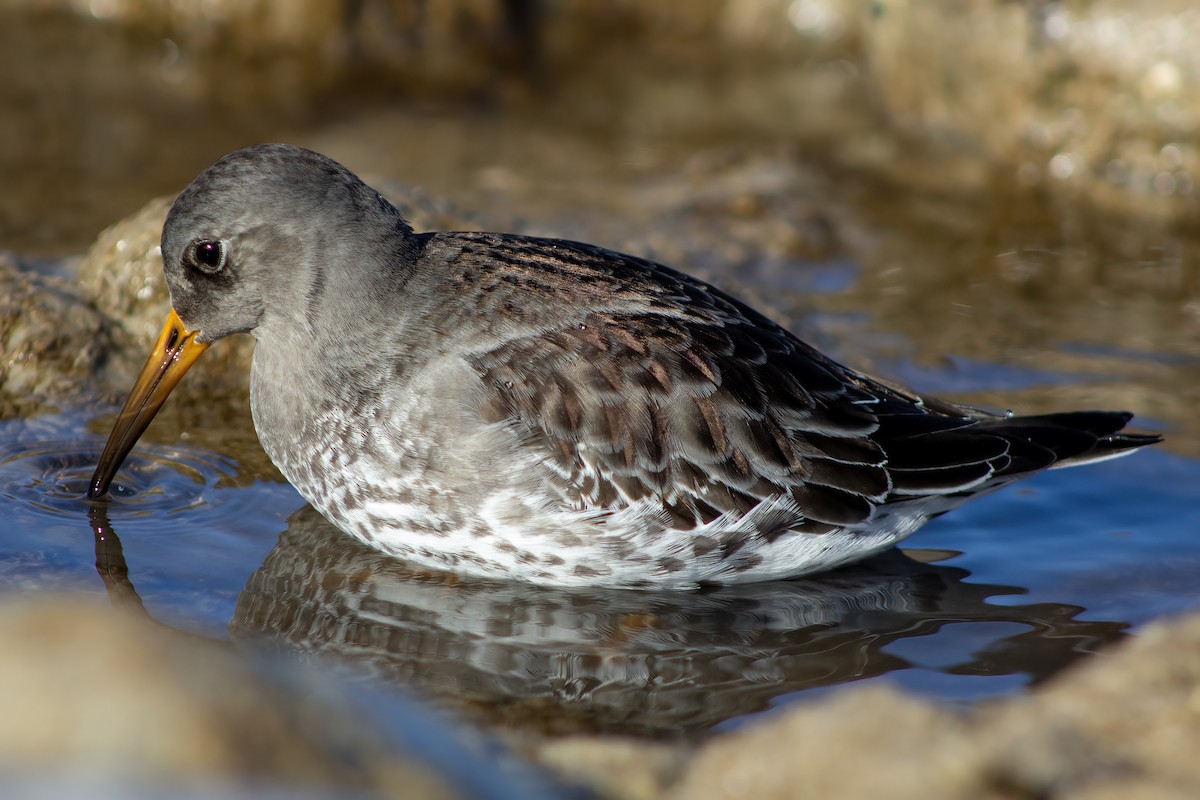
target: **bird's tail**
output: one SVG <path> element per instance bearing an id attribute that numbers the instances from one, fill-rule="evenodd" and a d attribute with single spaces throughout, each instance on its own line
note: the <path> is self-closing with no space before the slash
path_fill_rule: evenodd
<path id="1" fill-rule="evenodd" d="M 1010 441 L 1012 462 L 1004 472 L 1011 474 L 1097 462 L 1126 455 L 1138 448 L 1161 441 L 1161 435 L 1126 433 L 1121 432 L 1133 417 L 1130 412 L 1086 410 L 1028 416 L 1003 416 L 981 422 L 978 427 Z"/>

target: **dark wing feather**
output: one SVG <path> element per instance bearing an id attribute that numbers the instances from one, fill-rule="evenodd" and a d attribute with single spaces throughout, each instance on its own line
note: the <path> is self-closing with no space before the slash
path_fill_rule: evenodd
<path id="1" fill-rule="evenodd" d="M 877 505 L 927 494 L 974 493 L 1001 478 L 1064 463 L 1101 458 L 1157 439 L 1117 433 L 1130 417 L 1120 412 L 1080 412 L 1023 418 L 989 414 L 905 393 L 840 366 L 748 307 L 705 284 L 658 265 L 584 245 L 552 241 L 554 257 L 516 237 L 489 241 L 489 257 L 501 249 L 510 257 L 489 261 L 488 269 L 510 271 L 496 283 L 525 291 L 520 302 L 543 301 L 546 324 L 472 357 L 487 394 L 483 415 L 515 426 L 559 476 L 564 499 L 580 508 L 617 508 L 651 497 L 675 527 L 695 527 L 727 514 L 744 515 L 769 498 L 790 497 L 791 504 L 773 505 L 756 532 L 768 539 L 790 530 L 820 532 L 868 521 Z"/>
<path id="2" fill-rule="evenodd" d="M 727 512 L 745 513 L 765 499 L 795 490 L 808 497 L 811 516 L 839 524 L 863 521 L 890 490 L 881 449 L 866 436 L 875 428 L 874 418 L 851 401 L 868 397 L 826 376 L 811 391 L 785 373 L 769 384 L 762 379 L 767 366 L 792 354 L 765 350 L 761 341 L 734 342 L 732 337 L 757 330 L 745 325 L 740 329 L 650 314 L 631 316 L 592 312 L 574 326 L 514 340 L 473 359 L 490 394 L 490 417 L 514 421 L 543 451 L 563 480 L 563 492 L 579 507 L 615 507 L 649 497 L 660 498 L 675 523 L 703 524 Z M 781 352 L 792 343 L 780 338 L 773 349 Z"/>

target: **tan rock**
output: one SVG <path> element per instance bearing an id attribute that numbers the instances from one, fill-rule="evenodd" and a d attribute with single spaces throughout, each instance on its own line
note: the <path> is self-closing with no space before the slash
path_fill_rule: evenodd
<path id="1" fill-rule="evenodd" d="M 991 742 L 989 770 L 1032 796 L 1056 791 L 1068 796 L 1101 797 L 1119 788 L 1121 797 L 1194 797 L 1200 786 L 1200 640 L 1200 615 L 1154 624 L 1126 644 L 1105 652 L 1066 673 L 1026 700 L 1013 700 L 979 714 L 974 728 L 981 743 Z"/>
<path id="2" fill-rule="evenodd" d="M 561 775 L 573 783 L 590 787 L 604 797 L 625 800 L 655 800 L 663 795 L 663 787 L 676 780 L 688 754 L 687 748 L 672 744 L 606 736 L 569 736 L 561 738 L 544 740 L 529 748 L 529 755 L 535 761 Z"/>
<path id="3" fill-rule="evenodd" d="M 1200 106 L 1188 101 L 1200 87 L 1200 56 L 1193 43 L 1200 28 L 1200 13 L 1189 0 L 1174 0 L 1147 5 L 1121 0 L 1043 4 L 993 2 L 989 0 L 898 0 L 872 6 L 858 17 L 856 31 L 863 44 L 867 82 L 897 129 L 942 150 L 945 157 L 956 151 L 980 168 L 969 180 L 988 192 L 997 175 L 1006 173 L 1025 185 L 1037 184 L 1078 197 L 1079 201 L 1120 213 L 1186 219 L 1196 211 L 1192 195 L 1200 160 L 1193 134 L 1200 122 Z M 915 170 L 907 178 L 922 180 Z"/>
<path id="4" fill-rule="evenodd" d="M 73 288 L 60 279 L 25 272 L 0 256 L 0 419 L 29 413 L 54 400 L 79 394 L 80 390 L 101 367 L 112 350 L 111 332 L 103 316 L 87 305 Z"/>
<path id="5" fill-rule="evenodd" d="M 885 688 L 848 689 L 821 703 L 801 705 L 742 731 L 716 737 L 702 749 L 668 797 L 693 800 L 724 798 L 910 798 L 914 800 L 1027 797 L 1058 798 L 1193 798 L 1200 783 L 1200 621 L 1199 615 L 1149 627 L 1140 636 L 1067 672 L 1040 691 L 960 715 Z"/>
<path id="6" fill-rule="evenodd" d="M 9 600 L 0 604 L 0 680 L 8 689 L 0 694 L 0 768 L 6 776 L 28 783 L 46 775 L 60 780 L 74 776 L 104 784 L 202 788 L 252 786 L 348 792 L 386 791 L 398 796 L 438 799 L 460 796 L 432 769 L 389 747 L 387 738 L 348 706 L 336 703 L 336 693 L 299 676 L 266 675 L 222 643 L 188 636 L 87 603 L 43 596 L 35 602 Z"/>
<path id="7" fill-rule="evenodd" d="M 960 796 L 963 787 L 971 781 L 970 751 L 963 743 L 963 724 L 950 713 L 887 688 L 847 690 L 822 703 L 800 706 L 744 730 L 716 738 L 703 748 L 682 780 L 667 794 L 670 798 L 773 800 L 785 798 L 927 798 Z"/>

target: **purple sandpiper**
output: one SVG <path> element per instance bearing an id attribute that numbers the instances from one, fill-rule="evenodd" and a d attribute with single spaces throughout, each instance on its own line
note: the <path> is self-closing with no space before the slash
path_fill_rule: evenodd
<path id="1" fill-rule="evenodd" d="M 423 566 L 482 576 L 558 584 L 683 587 L 784 578 L 829 569 L 892 547 L 928 521 L 971 498 L 1043 470 L 1122 456 L 1161 437 L 1120 432 L 1132 416 L 1125 412 L 1079 411 L 1028 416 L 989 413 L 896 388 L 840 365 L 732 296 L 666 266 L 585 243 L 494 233 L 415 233 L 396 208 L 344 167 L 324 155 L 274 143 L 238 150 L 208 167 L 177 198 L 163 227 L 162 252 L 173 309 L 107 443 L 88 494 L 103 497 L 122 462 L 182 374 L 213 341 L 246 331 L 256 338 L 251 377 L 252 414 L 264 450 L 298 491 L 335 525 L 374 548 Z"/>

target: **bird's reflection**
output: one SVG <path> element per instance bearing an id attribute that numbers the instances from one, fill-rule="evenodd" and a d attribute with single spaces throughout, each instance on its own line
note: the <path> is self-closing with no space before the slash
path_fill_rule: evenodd
<path id="1" fill-rule="evenodd" d="M 116 608 L 142 616 L 147 615 L 143 602 L 129 576 L 129 571 L 121 542 L 109 520 L 106 502 L 90 502 L 88 510 L 88 515 L 95 542 L 96 568 L 112 604 Z"/>
<path id="2" fill-rule="evenodd" d="M 1034 682 L 1123 633 L 1124 623 L 1077 620 L 1080 607 L 1058 604 L 990 605 L 990 596 L 1022 594 L 1021 588 L 965 582 L 967 571 L 930 562 L 951 554 L 934 551 L 894 551 L 851 567 L 812 578 L 690 592 L 547 588 L 520 583 L 487 582 L 413 570 L 341 533 L 309 506 L 291 515 L 286 531 L 242 591 L 229 629 L 235 643 L 331 659 L 505 727 L 557 732 L 583 731 L 662 735 L 701 731 L 723 721 L 766 708 L 780 695 L 871 677 L 912 666 L 886 648 L 899 639 L 929 635 L 952 623 L 1016 623 L 1022 632 L 995 640 L 944 672 L 977 675 L 1023 674 Z M 146 614 L 103 503 L 89 508 L 98 572 L 115 607 Z"/>
<path id="3" fill-rule="evenodd" d="M 1024 674 L 1034 681 L 1123 634 L 1124 623 L 1077 620 L 1079 607 L 1055 604 L 990 605 L 987 598 L 1022 593 L 1021 588 L 967 583 L 967 571 L 927 562 L 948 554 L 929 551 L 892 552 L 868 562 L 813 578 L 691 592 L 568 589 L 472 580 L 412 570 L 342 534 L 308 506 L 292 515 L 286 532 L 241 593 L 230 629 L 235 641 L 336 658 L 390 682 L 401 683 L 434 700 L 483 715 L 490 722 L 521 728 L 663 734 L 703 730 L 724 720 L 765 708 L 780 695 L 879 675 L 911 665 L 886 647 L 899 639 L 929 635 L 952 623 L 1016 623 L 1022 632 L 996 640 L 944 671 L 956 674 Z"/>

